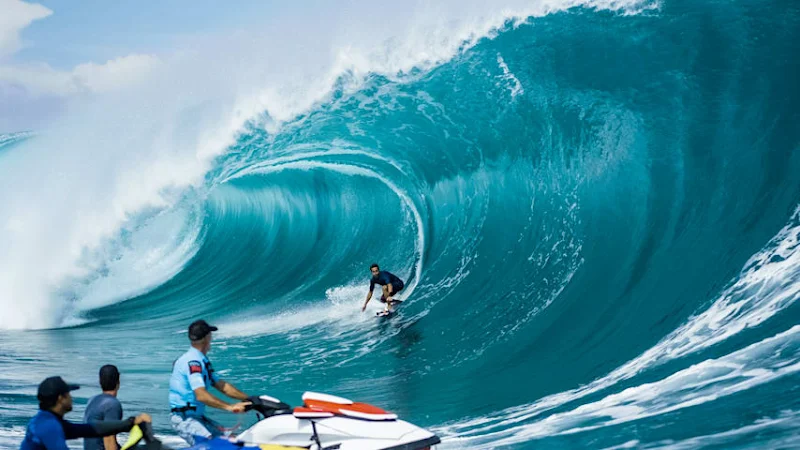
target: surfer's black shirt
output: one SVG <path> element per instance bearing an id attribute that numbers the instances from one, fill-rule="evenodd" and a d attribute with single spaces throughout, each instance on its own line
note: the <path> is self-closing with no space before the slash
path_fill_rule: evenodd
<path id="1" fill-rule="evenodd" d="M 400 278 L 393 274 L 387 271 L 380 271 L 377 276 L 373 276 L 370 281 L 370 292 L 374 289 L 375 283 L 383 286 L 391 283 L 393 287 L 394 292 L 398 291 L 403 288 L 404 284 Z"/>

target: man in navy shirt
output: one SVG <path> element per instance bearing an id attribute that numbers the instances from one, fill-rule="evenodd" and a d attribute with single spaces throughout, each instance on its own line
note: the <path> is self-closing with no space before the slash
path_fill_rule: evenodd
<path id="1" fill-rule="evenodd" d="M 89 437 L 101 437 L 129 431 L 135 425 L 145 422 L 151 422 L 149 415 L 144 414 L 121 421 L 113 421 L 97 422 L 90 424 L 78 424 L 69 422 L 63 419 L 64 415 L 72 410 L 73 403 L 70 392 L 80 387 L 73 384 L 68 384 L 60 377 L 51 377 L 46 379 L 39 385 L 37 395 L 40 411 L 32 418 L 28 424 L 25 437 L 19 450 L 68 450 L 65 440 Z"/>
<path id="2" fill-rule="evenodd" d="M 398 277 L 387 271 L 381 271 L 378 264 L 371 264 L 370 269 L 372 276 L 370 280 L 370 285 L 366 300 L 362 308 L 363 313 L 372 296 L 375 284 L 382 285 L 382 294 L 380 301 L 385 303 L 385 312 L 388 312 L 389 308 L 394 301 L 392 297 L 404 288 L 404 282 Z"/>
<path id="3" fill-rule="evenodd" d="M 114 421 L 121 420 L 123 415 L 122 405 L 116 397 L 120 387 L 120 374 L 116 366 L 112 365 L 104 365 L 99 372 L 99 379 L 102 393 L 90 399 L 87 405 L 84 416 L 84 422 L 89 423 L 100 421 Z M 119 446 L 115 435 L 99 438 L 84 438 L 84 450 L 118 450 Z"/>

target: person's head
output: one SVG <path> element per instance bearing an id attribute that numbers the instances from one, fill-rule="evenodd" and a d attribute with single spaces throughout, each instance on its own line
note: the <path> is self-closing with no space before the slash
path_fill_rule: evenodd
<path id="1" fill-rule="evenodd" d="M 103 392 L 115 392 L 119 390 L 120 384 L 120 374 L 116 366 L 112 365 L 103 365 L 99 372 L 99 379 L 101 388 Z"/>
<path id="2" fill-rule="evenodd" d="M 50 377 L 41 382 L 37 391 L 37 398 L 39 402 L 39 409 L 49 411 L 61 416 L 72 410 L 73 406 L 73 402 L 70 392 L 74 390 L 79 389 L 79 385 L 70 384 L 66 383 L 60 376 Z"/>
<path id="3" fill-rule="evenodd" d="M 380 272 L 380 268 L 378 264 L 376 263 L 375 263 L 370 266 L 370 270 L 373 276 L 377 276 Z"/>
<path id="4" fill-rule="evenodd" d="M 196 348 L 205 354 L 210 350 L 212 338 L 212 332 L 218 330 L 218 328 L 210 325 L 205 320 L 197 320 L 190 325 L 188 331 L 188 335 L 191 342 L 192 346 Z"/>

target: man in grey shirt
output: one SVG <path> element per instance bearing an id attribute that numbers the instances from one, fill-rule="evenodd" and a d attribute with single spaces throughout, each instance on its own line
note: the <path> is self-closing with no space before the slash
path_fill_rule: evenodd
<path id="1" fill-rule="evenodd" d="M 101 388 L 103 393 L 91 398 L 87 405 L 84 417 L 84 422 L 88 423 L 107 420 L 121 420 L 123 413 L 121 404 L 116 397 L 120 387 L 120 374 L 116 366 L 110 365 L 106 365 L 100 368 L 99 376 Z M 118 450 L 119 446 L 116 440 L 116 436 L 109 436 L 102 438 L 84 438 L 84 450 Z"/>

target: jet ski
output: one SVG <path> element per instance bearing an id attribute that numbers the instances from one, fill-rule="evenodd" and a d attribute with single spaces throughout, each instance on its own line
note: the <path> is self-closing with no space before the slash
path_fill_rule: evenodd
<path id="1" fill-rule="evenodd" d="M 293 408 L 277 399 L 267 396 L 251 397 L 247 399 L 253 404 L 248 409 L 257 413 L 258 421 L 236 437 L 217 438 L 196 444 L 190 450 L 428 450 L 441 442 L 435 434 L 400 419 L 395 415 L 375 406 L 331 395 L 307 392 L 302 396 L 303 406 Z M 154 438 L 145 431 L 143 438 L 148 443 L 145 449 L 166 448 L 159 444 L 153 446 Z"/>

